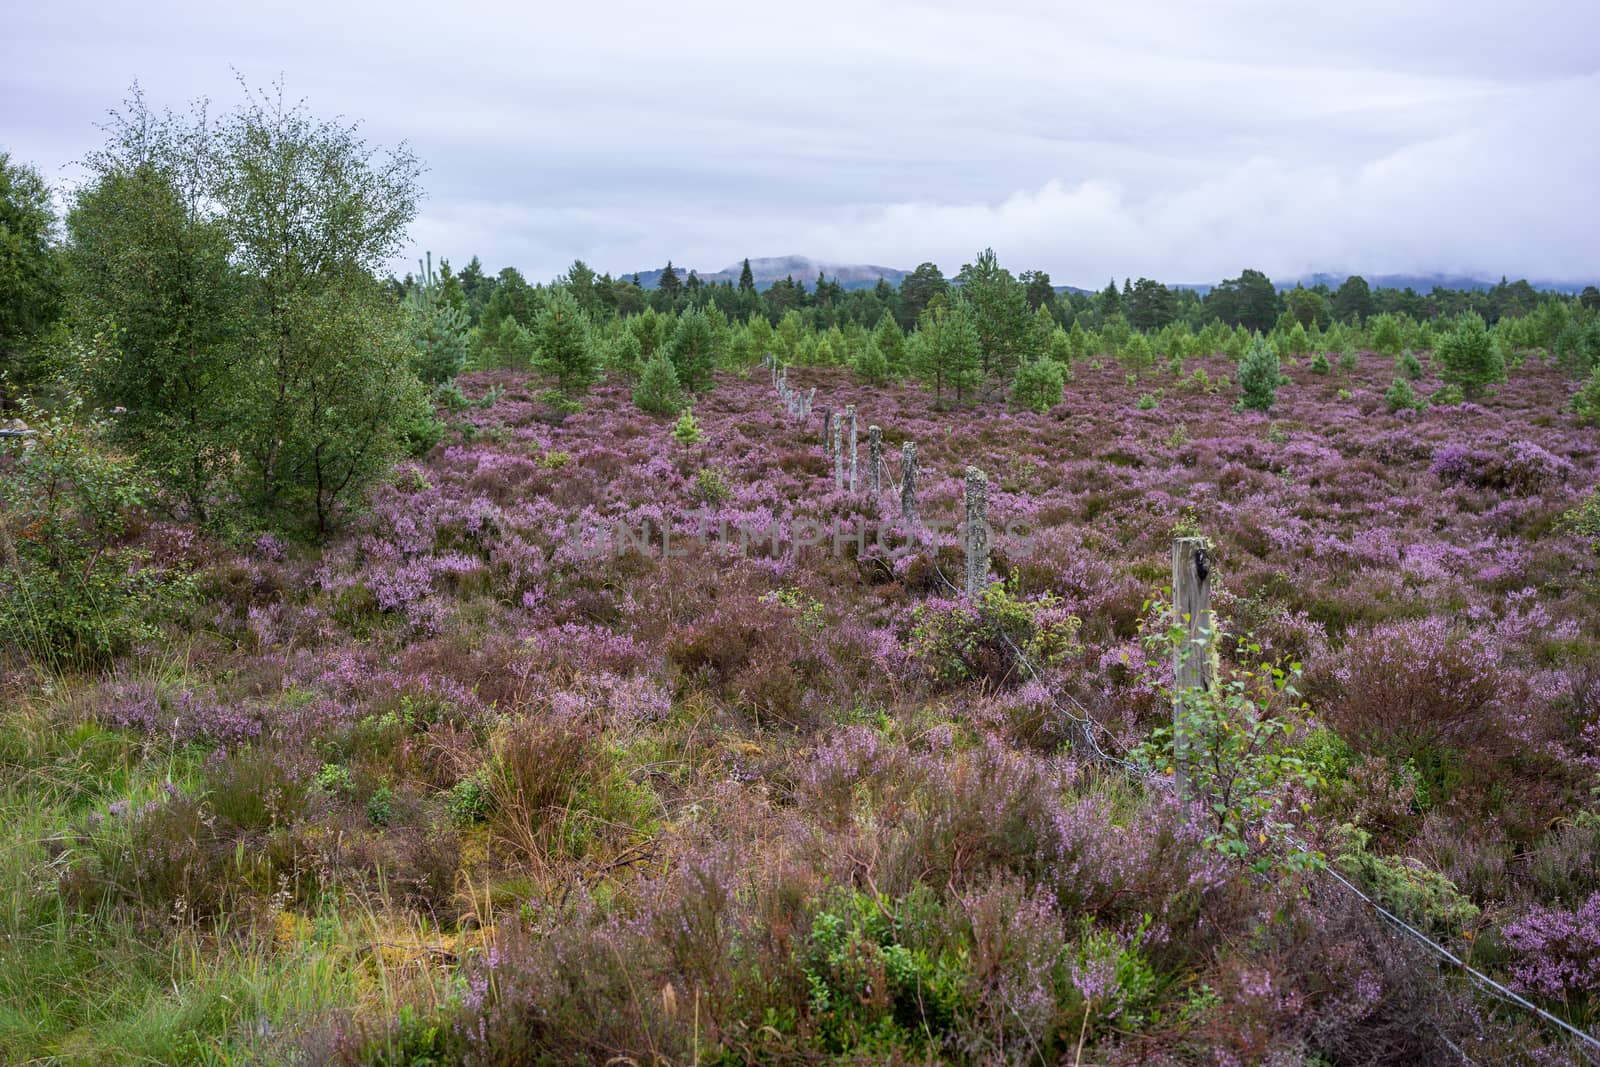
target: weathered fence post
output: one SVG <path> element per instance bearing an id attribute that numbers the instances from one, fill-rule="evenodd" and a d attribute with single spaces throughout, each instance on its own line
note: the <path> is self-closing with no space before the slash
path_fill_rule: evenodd
<path id="1" fill-rule="evenodd" d="M 906 441 L 902 447 L 901 514 L 901 518 L 906 525 L 914 528 L 918 520 L 916 501 L 917 463 L 917 453 L 915 441 Z"/>
<path id="2" fill-rule="evenodd" d="M 832 440 L 832 445 L 834 464 L 834 482 L 836 491 L 844 489 L 844 467 L 843 438 L 844 418 L 834 420 Z"/>
<path id="3" fill-rule="evenodd" d="M 821 431 L 824 455 L 832 455 L 831 438 L 834 423 L 832 409 L 825 406 L 822 410 L 822 426 Z"/>
<path id="4" fill-rule="evenodd" d="M 978 467 L 968 465 L 965 472 L 965 493 L 966 513 L 964 535 L 966 563 L 965 590 L 969 598 L 976 599 L 988 584 L 990 545 L 990 531 L 987 514 L 988 494 L 988 479 Z"/>
<path id="5" fill-rule="evenodd" d="M 853 494 L 858 490 L 858 441 L 857 418 L 856 410 L 854 404 L 846 407 L 846 415 L 848 423 L 848 438 L 849 452 L 848 475 L 848 489 Z"/>
<path id="6" fill-rule="evenodd" d="M 868 425 L 868 490 L 875 500 L 881 492 L 882 458 L 882 431 L 878 425 Z"/>
<path id="7" fill-rule="evenodd" d="M 1183 719 L 1187 693 L 1194 689 L 1209 690 L 1213 683 L 1212 645 L 1214 630 L 1211 607 L 1211 580 L 1213 569 L 1209 541 L 1202 537 L 1180 537 L 1173 542 L 1173 608 L 1176 621 L 1183 631 L 1174 652 L 1174 721 L 1173 738 L 1175 786 L 1179 799 L 1187 799 L 1187 742 Z"/>

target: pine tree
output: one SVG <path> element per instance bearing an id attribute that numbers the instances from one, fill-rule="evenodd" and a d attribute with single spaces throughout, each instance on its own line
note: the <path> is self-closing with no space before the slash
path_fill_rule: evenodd
<path id="1" fill-rule="evenodd" d="M 886 358 L 876 344 L 868 343 L 860 348 L 854 362 L 854 372 L 863 381 L 872 384 L 880 384 L 889 378 L 889 367 Z"/>
<path id="2" fill-rule="evenodd" d="M 436 385 L 453 381 L 466 367 L 470 339 L 468 317 L 463 307 L 446 300 L 444 286 L 434 269 L 430 253 L 418 264 L 423 273 L 409 294 L 408 303 L 411 313 L 411 332 L 415 352 L 412 358 L 412 368 L 425 384 Z"/>
<path id="3" fill-rule="evenodd" d="M 678 412 L 682 403 L 682 392 L 674 364 L 664 352 L 659 352 L 646 363 L 633 392 L 634 403 L 642 410 L 654 415 L 669 416 Z"/>
<path id="4" fill-rule="evenodd" d="M 1583 424 L 1600 426 L 1600 366 L 1597 366 L 1572 399 L 1571 408 L 1578 422 Z"/>
<path id="5" fill-rule="evenodd" d="M 1015 407 L 1043 414 L 1061 400 L 1064 382 L 1063 370 L 1061 365 L 1047 358 L 1036 358 L 1018 366 L 1012 385 L 1011 402 Z"/>
<path id="6" fill-rule="evenodd" d="M 670 260 L 669 259 L 659 278 L 657 285 L 658 290 L 671 300 L 675 300 L 682 291 L 682 284 Z"/>
<path id="7" fill-rule="evenodd" d="M 755 289 L 755 284 L 749 258 L 744 258 L 738 284 L 738 288 L 741 293 L 753 293 Z"/>
<path id="8" fill-rule="evenodd" d="M 571 291 L 564 285 L 549 290 L 533 330 L 540 368 L 556 376 L 559 390 L 569 396 L 586 391 L 595 378 L 596 363 L 589 341 L 588 321 Z"/>
<path id="9" fill-rule="evenodd" d="M 889 311 L 883 311 L 870 339 L 870 345 L 878 350 L 884 361 L 888 374 L 898 377 L 908 370 L 904 335 L 894 317 Z"/>
<path id="10" fill-rule="evenodd" d="M 910 343 L 912 368 L 924 383 L 933 387 L 937 402 L 942 404 L 945 390 L 953 390 L 958 403 L 982 381 L 981 344 L 969 310 L 963 302 L 951 302 L 941 294 L 931 301 L 919 320 L 919 326 Z"/>
<path id="11" fill-rule="evenodd" d="M 680 316 L 666 345 L 667 353 L 674 366 L 678 380 L 684 389 L 696 392 L 709 384 L 715 359 L 715 339 L 710 324 L 700 311 L 691 309 Z"/>
<path id="12" fill-rule="evenodd" d="M 1437 344 L 1435 358 L 1440 367 L 1440 376 L 1446 384 L 1458 387 L 1462 395 L 1469 400 L 1482 397 L 1488 386 L 1506 381 L 1506 369 L 1498 344 L 1488 332 L 1483 319 L 1474 312 L 1469 312 Z"/>
<path id="13" fill-rule="evenodd" d="M 1385 313 L 1371 322 L 1371 341 L 1374 352 L 1394 358 L 1399 355 L 1403 343 L 1403 339 L 1399 320 L 1393 315 Z"/>
<path id="14" fill-rule="evenodd" d="M 1414 409 L 1419 406 L 1413 389 L 1409 381 L 1402 377 L 1396 377 L 1386 392 L 1385 397 L 1388 408 L 1391 413 L 1404 409 Z"/>
<path id="15" fill-rule="evenodd" d="M 1281 372 L 1280 362 L 1276 353 L 1258 333 L 1252 340 L 1249 348 L 1240 362 L 1237 373 L 1241 391 L 1240 407 L 1248 410 L 1267 411 L 1273 406 Z"/>

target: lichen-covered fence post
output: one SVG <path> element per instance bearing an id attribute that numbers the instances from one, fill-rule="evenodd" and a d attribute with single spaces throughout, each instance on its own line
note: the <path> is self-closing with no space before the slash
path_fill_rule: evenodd
<path id="1" fill-rule="evenodd" d="M 965 574 L 965 591 L 968 598 L 976 599 L 988 584 L 990 556 L 990 529 L 988 519 L 988 479 L 978 467 L 968 465 L 965 472 L 965 516 L 964 539 L 966 569 Z"/>
<path id="2" fill-rule="evenodd" d="M 1211 582 L 1213 563 L 1209 541 L 1202 537 L 1179 537 L 1173 542 L 1173 609 L 1176 622 L 1182 631 L 1175 648 L 1173 669 L 1174 715 L 1173 739 L 1175 786 L 1179 799 L 1188 799 L 1187 739 L 1185 735 L 1184 712 L 1194 690 L 1209 691 L 1213 683 L 1213 651 L 1214 627 L 1211 606 Z"/>
<path id="3" fill-rule="evenodd" d="M 917 468 L 917 449 L 914 441 L 906 441 L 902 447 L 901 510 L 901 519 L 907 527 L 914 528 L 918 521 L 916 498 Z"/>
<path id="4" fill-rule="evenodd" d="M 857 414 L 854 404 L 846 407 L 846 416 L 848 424 L 848 442 L 849 450 L 848 473 L 848 490 L 853 494 L 858 490 L 858 441 Z"/>
<path id="5" fill-rule="evenodd" d="M 844 489 L 844 465 L 843 432 L 845 420 L 841 417 L 835 420 L 833 428 L 832 445 L 834 464 L 834 483 L 836 491 Z"/>
<path id="6" fill-rule="evenodd" d="M 882 468 L 882 431 L 878 425 L 868 425 L 868 491 L 875 500 L 881 494 Z"/>

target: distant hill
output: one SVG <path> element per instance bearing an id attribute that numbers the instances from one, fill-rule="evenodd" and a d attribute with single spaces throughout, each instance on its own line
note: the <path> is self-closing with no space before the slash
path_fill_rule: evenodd
<path id="1" fill-rule="evenodd" d="M 1436 287 L 1445 289 L 1486 291 L 1498 284 L 1499 278 L 1488 279 L 1470 275 L 1432 273 L 1428 274 L 1407 274 L 1363 275 L 1371 288 L 1412 289 L 1420 294 L 1426 294 Z M 1557 281 L 1545 279 L 1526 279 L 1534 290 L 1575 294 L 1581 292 L 1587 285 L 1598 284 L 1592 281 Z M 1286 283 L 1278 283 L 1278 289 L 1293 289 L 1297 283 L 1309 287 L 1324 283 L 1335 290 L 1350 274 L 1317 273 Z M 1508 276 L 1506 280 L 1513 282 L 1518 278 Z"/>
<path id="2" fill-rule="evenodd" d="M 763 289 L 787 277 L 805 283 L 808 290 L 814 287 L 818 274 L 822 273 L 848 290 L 874 287 L 880 278 L 897 287 L 909 271 L 876 265 L 831 263 L 796 255 L 778 257 L 751 258 L 750 262 L 753 278 L 758 289 Z M 716 272 L 694 271 L 703 283 L 738 282 L 742 268 L 742 260 Z M 663 268 L 637 272 L 641 286 L 646 289 L 657 288 Z M 686 280 L 690 272 L 689 268 L 674 264 L 674 269 L 681 280 Z"/>
<path id="3" fill-rule="evenodd" d="M 757 288 L 764 289 L 788 276 L 812 289 L 819 272 L 840 283 L 846 290 L 872 288 L 880 278 L 897 288 L 909 270 L 876 265 L 831 263 L 799 255 L 750 259 L 750 264 Z M 1410 288 L 1423 295 L 1435 288 L 1489 291 L 1500 279 L 1439 272 L 1419 274 L 1363 274 L 1371 288 Z M 1299 285 L 1311 287 L 1322 283 L 1335 290 L 1349 275 L 1345 273 L 1318 272 L 1295 278 L 1274 280 L 1277 290 L 1284 291 Z M 1527 279 L 1535 290 L 1577 294 L 1588 285 L 1600 285 L 1600 280 L 1563 281 Z M 713 273 L 695 272 L 703 283 L 738 282 L 742 264 L 738 262 Z M 637 272 L 644 289 L 657 289 L 662 268 Z M 1171 288 L 1193 290 L 1205 296 L 1217 283 L 1168 283 Z M 1100 290 L 1057 284 L 1055 292 L 1091 294 Z M 687 279 L 691 269 L 674 264 L 680 279 Z"/>

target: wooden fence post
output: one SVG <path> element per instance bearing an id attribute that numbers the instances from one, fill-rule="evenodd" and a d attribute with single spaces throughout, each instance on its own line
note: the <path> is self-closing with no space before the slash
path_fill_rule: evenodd
<path id="1" fill-rule="evenodd" d="M 968 465 L 965 472 L 965 492 L 966 514 L 964 541 L 966 561 L 965 590 L 969 599 L 976 599 L 988 584 L 990 556 L 990 531 L 987 514 L 988 494 L 988 479 L 978 467 Z"/>
<path id="2" fill-rule="evenodd" d="M 832 443 L 834 466 L 834 482 L 836 491 L 844 489 L 844 463 L 843 438 L 844 418 L 835 419 L 833 430 Z"/>
<path id="3" fill-rule="evenodd" d="M 848 440 L 849 450 L 848 473 L 848 491 L 853 494 L 858 490 L 858 437 L 856 408 L 853 404 L 846 407 L 846 416 L 848 424 Z"/>
<path id="4" fill-rule="evenodd" d="M 822 439 L 824 455 L 832 455 L 831 436 L 833 432 L 834 421 L 832 409 L 825 406 L 822 410 Z"/>
<path id="5" fill-rule="evenodd" d="M 876 501 L 881 492 L 882 460 L 882 431 L 878 425 L 868 425 L 868 491 Z"/>
<path id="6" fill-rule="evenodd" d="M 1213 563 L 1209 541 L 1202 537 L 1179 537 L 1173 542 L 1173 607 L 1176 621 L 1183 631 L 1174 653 L 1174 720 L 1173 739 L 1175 786 L 1180 799 L 1188 799 L 1187 748 L 1183 719 L 1186 693 L 1194 689 L 1209 690 L 1213 683 L 1212 647 L 1214 628 L 1211 606 L 1211 582 Z"/>
<path id="7" fill-rule="evenodd" d="M 914 441 L 905 441 L 902 447 L 901 512 L 901 518 L 908 527 L 915 528 L 918 521 L 916 498 L 917 466 L 917 449 Z"/>

